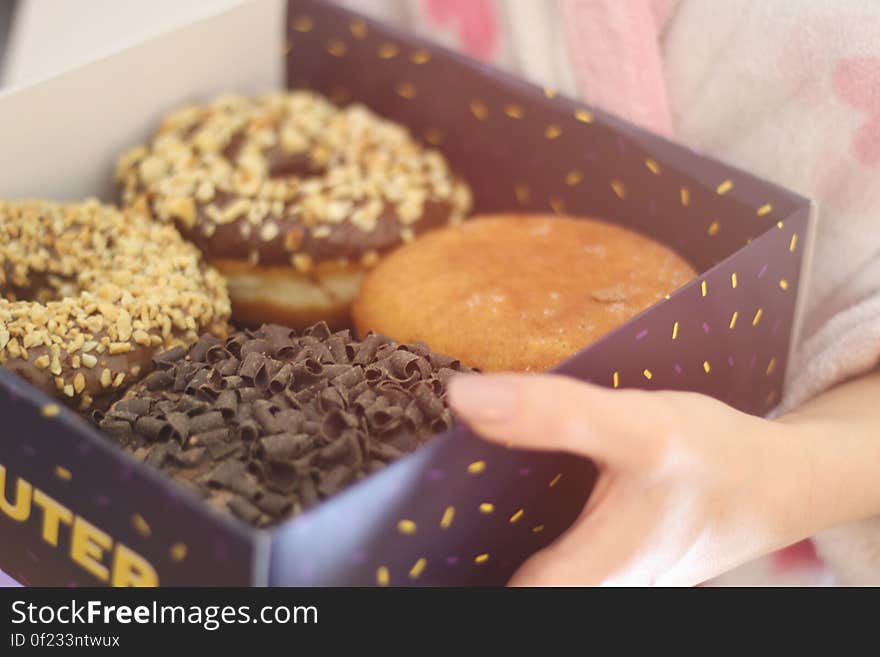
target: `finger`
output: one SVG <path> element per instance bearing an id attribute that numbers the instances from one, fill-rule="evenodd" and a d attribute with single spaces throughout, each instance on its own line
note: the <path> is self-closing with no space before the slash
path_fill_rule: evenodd
<path id="1" fill-rule="evenodd" d="M 592 457 L 604 462 L 631 462 L 644 456 L 669 412 L 663 401 L 663 393 L 608 389 L 556 375 L 462 375 L 451 379 L 448 398 L 453 410 L 479 434 L 488 439 L 520 447 L 542 449 L 558 449 Z"/>

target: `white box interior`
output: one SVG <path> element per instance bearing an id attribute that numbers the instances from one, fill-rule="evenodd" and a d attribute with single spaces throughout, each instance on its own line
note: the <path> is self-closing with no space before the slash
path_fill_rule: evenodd
<path id="1" fill-rule="evenodd" d="M 114 200 L 113 169 L 118 155 L 149 137 L 163 116 L 178 105 L 230 91 L 253 93 L 280 87 L 284 74 L 282 53 L 285 0 L 251 0 L 210 17 L 144 41 L 124 47 L 107 56 L 38 83 L 0 93 L 0 198 L 41 198 L 51 200 L 76 200 L 95 195 L 106 201 Z"/>

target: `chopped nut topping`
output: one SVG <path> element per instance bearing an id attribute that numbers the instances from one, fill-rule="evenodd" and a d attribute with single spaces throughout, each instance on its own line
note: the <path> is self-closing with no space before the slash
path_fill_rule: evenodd
<path id="1" fill-rule="evenodd" d="M 31 361 L 36 368 L 46 372 L 46 383 L 68 398 L 76 398 L 81 408 L 89 408 L 96 397 L 119 377 L 110 368 L 126 376 L 151 356 L 143 351 L 171 347 L 176 340 L 194 340 L 199 333 L 227 320 L 230 306 L 222 277 L 203 264 L 200 253 L 173 229 L 134 211 L 125 214 L 92 200 L 76 204 L 60 204 L 38 201 L 0 202 L 0 363 L 15 359 Z M 163 160 L 144 159 L 145 151 L 132 158 L 130 164 L 150 175 L 169 166 Z M 26 299 L 18 298 L 16 288 L 38 289 Z M 194 203 L 189 197 L 170 204 L 178 210 Z M 98 366 L 102 367 L 99 379 L 87 372 Z M 170 318 L 180 316 L 191 320 L 172 323 Z M 158 339 L 154 344 L 149 333 L 154 333 Z"/>
<path id="2" fill-rule="evenodd" d="M 278 235 L 280 231 L 276 223 L 265 223 L 260 231 L 260 240 L 268 242 L 274 240 Z"/>
<path id="3" fill-rule="evenodd" d="M 296 228 L 289 231 L 285 234 L 284 246 L 287 251 L 296 251 L 301 246 L 304 235 L 303 230 Z"/>
<path id="4" fill-rule="evenodd" d="M 281 240 L 287 255 L 313 246 L 302 242 L 307 229 L 316 240 L 329 236 L 332 225 L 349 223 L 366 233 L 374 233 L 381 222 L 398 221 L 379 250 L 394 246 L 395 235 L 414 235 L 430 201 L 433 212 L 443 212 L 449 221 L 459 221 L 471 208 L 470 189 L 452 174 L 442 154 L 417 142 L 404 127 L 379 117 L 359 103 L 340 108 L 312 91 L 274 92 L 255 98 L 227 94 L 206 104 L 188 106 L 171 113 L 148 145 L 135 147 L 120 158 L 115 171 L 126 207 L 147 211 L 155 217 L 212 240 L 230 239 L 216 227 L 233 223 L 247 242 L 255 230 L 260 239 L 257 256 L 248 250 L 240 256 L 253 262 L 278 258 L 278 249 L 262 246 Z M 330 261 L 336 256 L 322 248 L 316 251 Z M 211 242 L 204 248 L 211 255 Z"/>
<path id="5" fill-rule="evenodd" d="M 196 207 L 193 198 L 174 198 L 168 200 L 166 206 L 171 217 L 179 219 L 187 228 L 192 228 L 196 222 Z"/>
<path id="6" fill-rule="evenodd" d="M 312 236 L 316 239 L 324 239 L 330 236 L 331 232 L 331 228 L 325 225 L 321 225 L 316 227 L 312 231 Z"/>
<path id="7" fill-rule="evenodd" d="M 299 273 L 306 273 L 310 271 L 312 267 L 312 259 L 306 254 L 297 254 L 292 257 L 292 263 Z"/>
<path id="8" fill-rule="evenodd" d="M 378 252 L 374 250 L 366 251 L 361 258 L 361 263 L 366 267 L 371 267 L 377 264 L 379 260 L 379 256 Z"/>

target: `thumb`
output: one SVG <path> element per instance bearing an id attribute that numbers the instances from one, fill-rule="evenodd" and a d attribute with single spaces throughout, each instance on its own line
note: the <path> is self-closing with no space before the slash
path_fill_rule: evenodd
<path id="1" fill-rule="evenodd" d="M 633 390 L 611 390 L 558 375 L 516 374 L 491 375 L 460 375 L 450 380 L 448 399 L 454 411 L 482 437 L 517 447 L 550 450 L 562 450 L 608 462 L 626 463 L 647 455 L 656 431 L 657 423 L 668 411 L 659 394 Z"/>

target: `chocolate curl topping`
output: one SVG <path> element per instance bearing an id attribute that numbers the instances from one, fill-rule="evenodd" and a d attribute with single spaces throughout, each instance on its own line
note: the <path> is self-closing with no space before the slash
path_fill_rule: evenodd
<path id="1" fill-rule="evenodd" d="M 148 390 L 152 391 L 163 390 L 172 386 L 174 382 L 174 377 L 168 370 L 156 370 L 145 378 L 144 384 Z"/>
<path id="2" fill-rule="evenodd" d="M 319 437 L 301 433 L 295 434 L 284 433 L 265 437 L 259 441 L 259 447 L 262 456 L 267 460 L 276 462 L 296 460 L 314 449 L 319 443 Z"/>
<path id="3" fill-rule="evenodd" d="M 270 351 L 270 346 L 268 341 L 263 339 L 257 339 L 255 338 L 244 343 L 241 347 L 240 358 L 246 359 L 248 355 L 255 353 L 266 356 Z"/>
<path id="4" fill-rule="evenodd" d="M 180 360 L 186 356 L 187 351 L 185 347 L 180 345 L 159 354 L 154 357 L 154 361 L 160 369 L 165 369 L 172 366 L 174 362 Z"/>
<path id="5" fill-rule="evenodd" d="M 292 363 L 286 362 L 280 367 L 269 382 L 269 390 L 274 393 L 280 393 L 290 385 L 294 380 L 294 371 Z"/>
<path id="6" fill-rule="evenodd" d="M 339 438 L 346 429 L 353 429 L 358 426 L 358 418 L 352 413 L 347 413 L 337 409 L 328 413 L 323 419 L 321 426 L 321 434 L 329 439 Z"/>
<path id="7" fill-rule="evenodd" d="M 258 379 L 265 376 L 265 367 L 266 359 L 265 355 L 259 352 L 253 351 L 243 356 L 241 366 L 239 370 L 239 376 L 248 381 L 252 385 L 259 385 Z"/>
<path id="8" fill-rule="evenodd" d="M 151 400 L 147 398 L 140 399 L 135 399 L 123 400 L 116 404 L 115 408 L 115 412 L 124 412 L 131 413 L 137 416 L 145 415 L 149 414 L 152 404 Z"/>
<path id="9" fill-rule="evenodd" d="M 191 347 L 188 356 L 191 361 L 198 362 L 202 362 L 206 360 L 207 353 L 211 348 L 222 344 L 221 341 L 212 334 L 206 333 L 200 337 L 198 341 Z"/>
<path id="10" fill-rule="evenodd" d="M 467 370 L 457 360 L 431 353 L 423 344 L 402 345 L 374 333 L 357 342 L 348 331 L 332 333 L 323 322 L 298 335 L 289 328 L 275 325 L 234 333 L 225 342 L 205 335 L 187 351 L 179 347 L 155 357 L 156 369 L 97 421 L 113 441 L 192 488 L 210 504 L 258 526 L 266 526 L 307 509 L 346 486 L 415 449 L 435 433 L 451 428 L 453 418 L 444 401 L 447 382 L 457 373 Z"/>
<path id="11" fill-rule="evenodd" d="M 326 322 L 321 321 L 308 328 L 304 331 L 304 335 L 307 336 L 312 337 L 320 341 L 324 341 L 332 335 Z"/>
<path id="12" fill-rule="evenodd" d="M 221 413 L 225 420 L 228 420 L 235 417 L 238 406 L 238 397 L 234 390 L 225 389 L 219 394 L 214 402 L 214 408 Z"/>
<path id="13" fill-rule="evenodd" d="M 157 441 L 164 433 L 168 432 L 167 436 L 170 437 L 171 426 L 164 420 L 156 417 L 142 416 L 137 419 L 134 425 L 134 431 L 149 441 Z"/>

